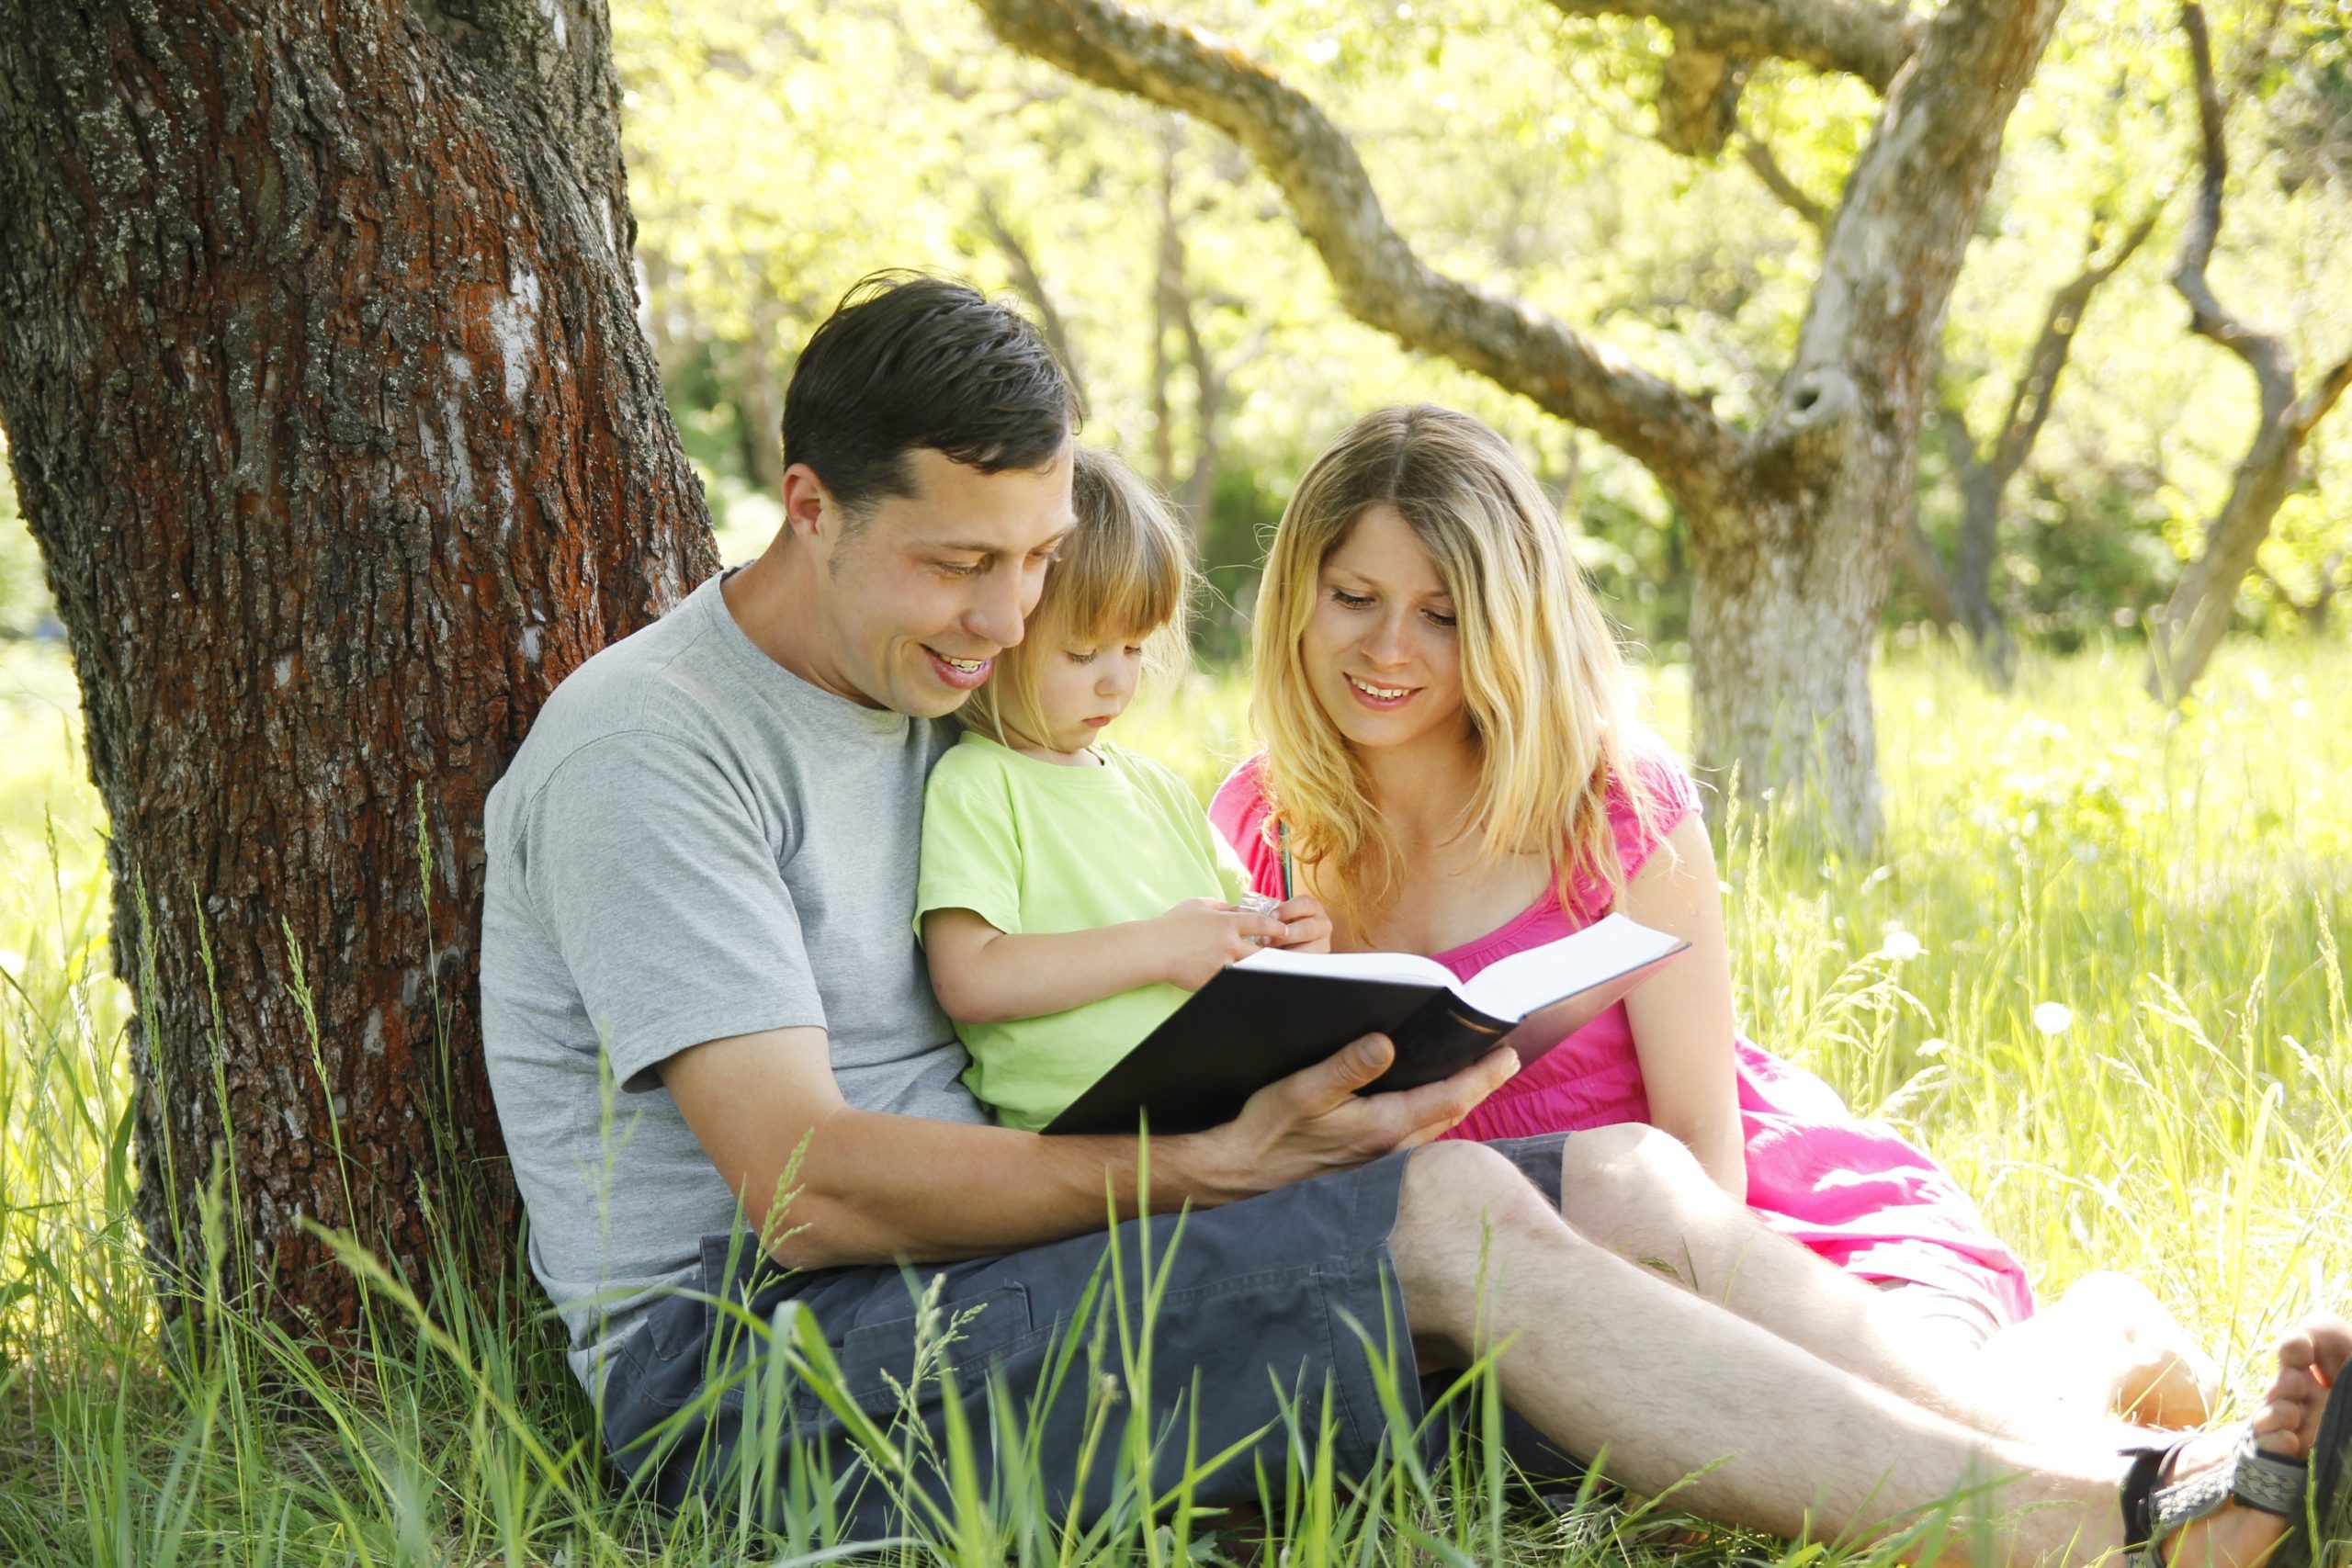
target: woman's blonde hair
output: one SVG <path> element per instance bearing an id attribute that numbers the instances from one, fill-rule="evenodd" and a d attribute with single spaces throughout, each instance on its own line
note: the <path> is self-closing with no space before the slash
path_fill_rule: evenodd
<path id="1" fill-rule="evenodd" d="M 1186 656 L 1186 625 L 1194 576 L 1191 536 L 1165 500 L 1110 451 L 1075 446 L 1071 491 L 1075 525 L 1048 570 L 1039 602 L 1025 620 L 1023 640 L 998 654 L 990 678 L 956 711 L 963 725 L 1007 746 L 1050 734 L 1038 694 L 1039 665 L 1073 646 L 1138 640 L 1146 646 L 1146 678 L 1166 678 L 1182 668 Z"/>
<path id="2" fill-rule="evenodd" d="M 1549 855 L 1563 899 L 1587 875 L 1622 895 L 1624 880 L 1608 808 L 1609 785 L 1619 779 L 1648 837 L 1656 810 L 1633 775 L 1632 720 L 1617 640 L 1573 558 L 1559 517 L 1512 446 L 1478 420 L 1439 407 L 1383 409 L 1358 421 L 1308 468 L 1277 525 L 1256 604 L 1251 718 L 1266 748 L 1267 824 L 1287 824 L 1289 850 L 1303 863 L 1336 869 L 1321 888 L 1352 919 L 1383 909 L 1396 891 L 1398 846 L 1372 803 L 1366 773 L 1312 691 L 1302 659 L 1304 635 L 1320 595 L 1320 570 L 1368 508 L 1385 504 L 1397 511 L 1431 559 L 1454 603 L 1467 716 L 1479 756 L 1478 783 L 1462 815 L 1460 830 L 1477 832 L 1482 866 L 1524 852 Z"/>

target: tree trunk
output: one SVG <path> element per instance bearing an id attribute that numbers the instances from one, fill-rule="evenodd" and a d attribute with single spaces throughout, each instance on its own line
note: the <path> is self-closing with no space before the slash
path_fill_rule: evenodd
<path id="1" fill-rule="evenodd" d="M 1838 515 L 1812 515 L 1783 500 L 1753 502 L 1744 517 L 1691 528 L 1693 576 L 1690 630 L 1693 669 L 1692 706 L 1697 750 L 1727 790 L 1735 776 L 1749 797 L 1766 796 L 1810 824 L 1860 842 L 1875 835 L 1881 823 L 1875 795 L 1840 787 L 1842 782 L 1874 778 L 1875 740 L 1868 673 L 1892 562 L 1889 550 L 1853 547 L 1878 525 L 1849 497 Z M 1768 542 L 1761 547 L 1724 549 L 1720 542 L 1752 531 Z"/>
<path id="2" fill-rule="evenodd" d="M 2252 571 L 2272 521 L 2297 478 L 2302 434 L 2285 417 L 2286 411 L 2266 407 L 2256 438 L 2235 473 L 2229 497 L 2207 527 L 2202 549 L 2188 567 L 2151 633 L 2147 690 L 2160 700 L 2176 703 L 2199 681 L 2234 617 L 2240 589 Z"/>
<path id="3" fill-rule="evenodd" d="M 300 1222 L 347 1230 L 412 1272 L 430 1258 L 434 1218 L 475 1261 L 504 1266 L 516 1213 L 480 1057 L 476 982 L 483 799 L 548 691 L 589 653 L 657 615 L 714 566 L 707 519 L 635 319 L 614 83 L 603 0 L 474 0 L 349 5 L 315 0 L 0 0 L 0 418 L 85 694 L 90 771 L 111 818 L 115 966 L 134 986 L 141 1220 L 167 1278 L 198 1269 L 195 1194 L 220 1178 L 234 1243 L 276 1319 L 335 1338 L 355 1327 L 354 1283 Z"/>

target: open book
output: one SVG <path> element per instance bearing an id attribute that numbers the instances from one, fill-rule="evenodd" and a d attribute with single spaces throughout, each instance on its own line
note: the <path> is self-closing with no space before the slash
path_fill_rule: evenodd
<path id="1" fill-rule="evenodd" d="M 1397 1048 L 1392 1065 L 1363 1093 L 1408 1089 L 1447 1077 L 1496 1047 L 1526 1016 L 1556 1007 L 1544 1047 L 1584 1026 L 1690 944 L 1613 914 L 1576 933 L 1494 963 L 1465 983 L 1429 958 L 1396 953 L 1314 954 L 1270 949 L 1221 971 L 1068 1107 L 1046 1130 L 1049 1133 L 1133 1133 L 1141 1122 L 1162 1134 L 1202 1130 L 1229 1121 L 1256 1089 L 1328 1057 L 1364 1033 L 1385 1032 Z"/>

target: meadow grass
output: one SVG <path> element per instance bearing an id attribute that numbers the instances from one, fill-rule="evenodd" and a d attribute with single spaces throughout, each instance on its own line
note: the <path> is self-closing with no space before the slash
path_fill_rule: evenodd
<path id="1" fill-rule="evenodd" d="M 2050 1293 L 2096 1267 L 2140 1274 L 2222 1358 L 2236 1400 L 2258 1382 L 2267 1336 L 2301 1309 L 2336 1305 L 2352 1252 L 2352 1074 L 2339 935 L 2352 931 L 2352 807 L 2339 784 L 2352 765 L 2352 649 L 2233 648 L 2187 713 L 2166 716 L 2139 694 L 2135 656 L 2109 649 L 2030 667 L 2015 694 L 1996 696 L 1934 651 L 1896 656 L 1877 680 L 1889 834 L 1871 857 L 1823 854 L 1742 812 L 1717 811 L 1741 1020 L 1752 1038 L 1823 1074 L 1860 1108 L 1909 1125 L 1953 1168 Z M 195 1282 L 197 1325 L 164 1335 L 132 1223 L 125 988 L 110 977 L 101 814 L 83 776 L 72 676 L 52 649 L 0 648 L 0 1562 L 41 1564 L 316 1563 L 594 1564 L 817 1562 L 834 1547 L 824 1491 L 806 1472 L 773 1472 L 779 1531 L 662 1516 L 615 1498 L 541 1302 L 525 1280 L 475 1303 L 394 1276 L 353 1245 L 382 1329 L 356 1382 L 235 1312 L 234 1268 Z M 1102 1406 L 1102 1463 L 1120 1477 L 1111 1515 L 1084 1532 L 1052 1513 L 1019 1461 L 1020 1391 L 1001 1391 L 989 1417 L 1009 1464 L 973 1464 L 968 1429 L 923 1456 L 904 1427 L 867 1416 L 876 1450 L 933 1461 L 948 1480 L 936 1509 L 916 1505 L 916 1540 L 883 1553 L 905 1561 L 1187 1563 L 1240 1550 L 1133 1481 L 1154 1429 L 1139 1414 L 1182 1376 L 1150 1363 L 1148 1288 L 1104 1291 L 1088 1332 L 1067 1340 L 1066 1375 L 1116 1379 L 1128 1397 Z M 1301 1424 L 1265 1494 L 1275 1539 L 1287 1562 L 1619 1562 L 1670 1551 L 1617 1503 L 1551 1510 L 1509 1486 L 1494 1447 L 1458 1443 L 1433 1471 L 1407 1457 L 1351 1490 L 1329 1473 L 1326 1433 Z M 1247 746 L 1239 686 L 1206 679 L 1123 725 L 1123 740 L 1167 759 L 1204 793 Z M 770 1364 L 838 1399 L 823 1343 L 788 1334 Z M 1682 689 L 1670 670 L 1646 680 L 1660 731 L 1683 739 Z M 1810 1562 L 1813 1551 L 1718 1535 L 1706 1554 Z M 786 1410 L 786 1378 L 756 1378 L 747 1407 Z M 1475 1430 L 1489 1418 L 1476 1378 L 1461 1392 Z M 933 1325 L 931 1365 L 956 1325 Z"/>

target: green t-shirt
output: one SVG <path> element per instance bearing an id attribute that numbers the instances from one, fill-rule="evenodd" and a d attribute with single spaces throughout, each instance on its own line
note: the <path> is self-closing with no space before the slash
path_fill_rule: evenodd
<path id="1" fill-rule="evenodd" d="M 1156 917 L 1183 899 L 1206 897 L 1235 903 L 1249 887 L 1247 874 L 1185 786 L 1164 766 L 1106 743 L 1092 747 L 1104 766 L 1077 767 L 1043 762 L 967 731 L 930 774 L 924 805 L 916 919 L 940 908 L 968 908 L 1005 934 L 1063 933 Z M 1179 1006 L 1187 993 L 1164 983 L 1120 994 L 1061 1012 L 1009 1022 L 956 1025 L 972 1060 L 963 1080 L 1003 1123 L 1040 1128 Z"/>

